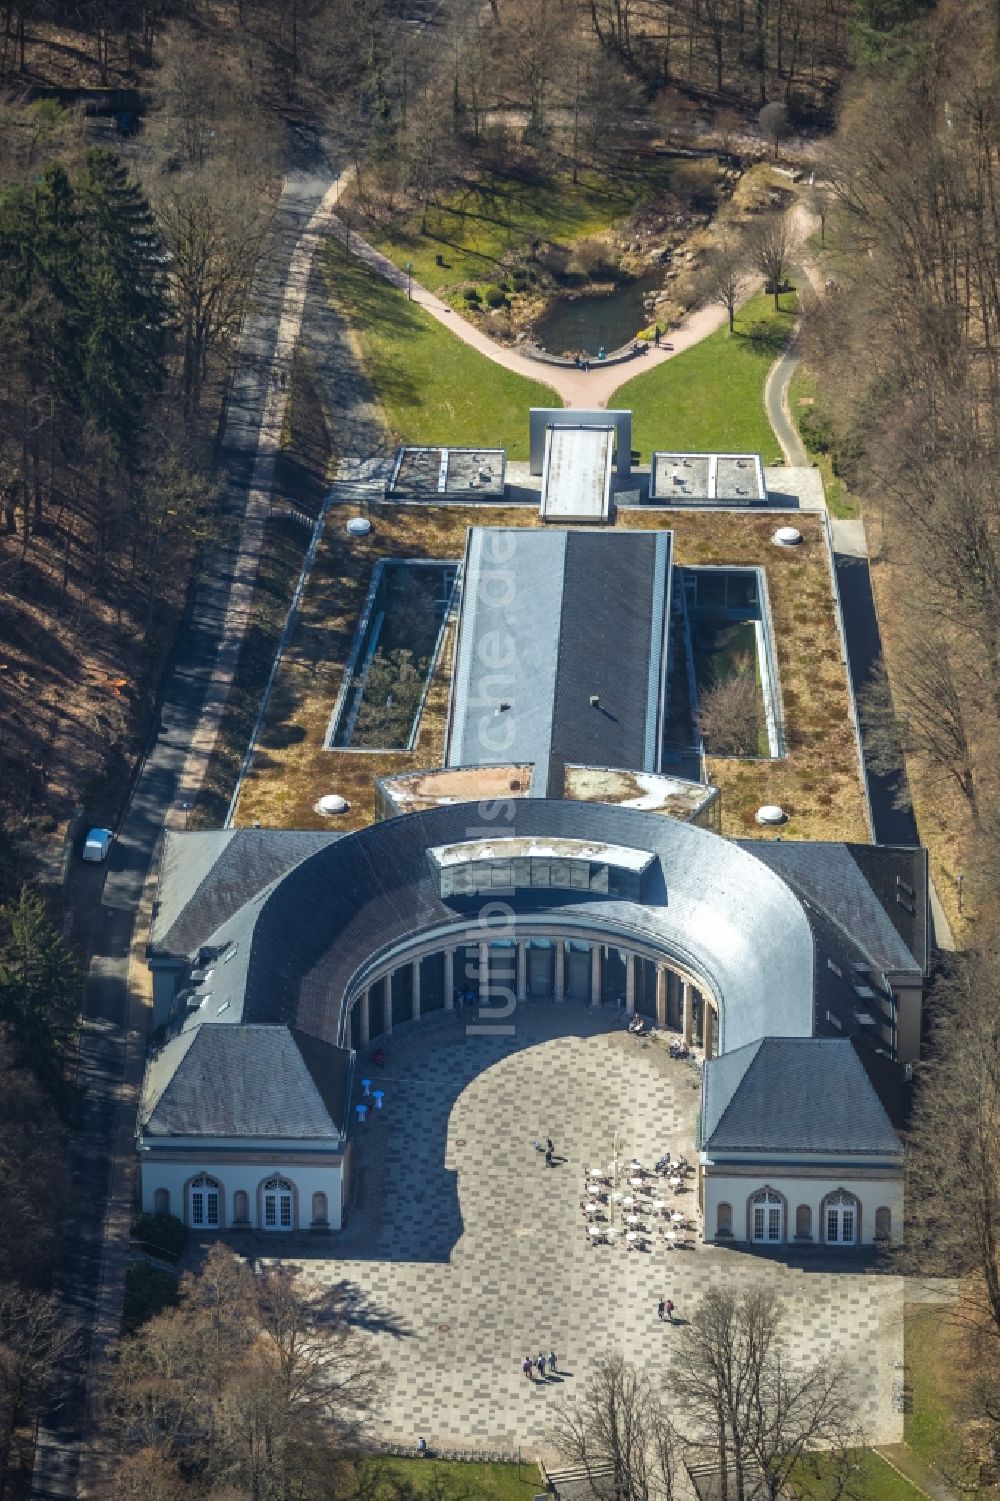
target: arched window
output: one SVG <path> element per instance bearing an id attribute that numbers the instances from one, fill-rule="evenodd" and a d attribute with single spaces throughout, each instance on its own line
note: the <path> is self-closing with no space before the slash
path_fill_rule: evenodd
<path id="1" fill-rule="evenodd" d="M 222 1199 L 221 1186 L 216 1180 L 205 1175 L 200 1175 L 190 1182 L 188 1194 L 189 1213 L 188 1222 L 193 1228 L 219 1228 L 221 1221 L 221 1203 Z"/>
<path id="2" fill-rule="evenodd" d="M 756 1243 L 776 1244 L 784 1241 L 784 1199 L 771 1189 L 764 1189 L 750 1198 L 750 1226 L 751 1240 Z"/>
<path id="3" fill-rule="evenodd" d="M 265 1182 L 261 1188 L 263 1210 L 262 1225 L 265 1230 L 287 1231 L 293 1229 L 293 1200 L 294 1190 L 292 1184 L 283 1178 L 275 1176 Z"/>
<path id="4" fill-rule="evenodd" d="M 165 1215 L 170 1213 L 170 1193 L 168 1189 L 164 1188 L 159 1188 L 155 1190 L 154 1199 L 154 1213 L 157 1215 Z"/>
<path id="5" fill-rule="evenodd" d="M 328 1222 L 328 1204 L 326 1192 L 317 1191 L 312 1194 L 312 1224 L 318 1226 L 325 1226 Z"/>
<path id="6" fill-rule="evenodd" d="M 249 1221 L 249 1199 L 246 1190 L 235 1190 L 233 1197 L 233 1222 L 237 1225 L 247 1225 Z"/>
<path id="7" fill-rule="evenodd" d="M 717 1237 L 732 1237 L 732 1205 L 727 1202 L 720 1202 L 717 1207 L 716 1217 L 717 1221 L 716 1228 Z"/>
<path id="8" fill-rule="evenodd" d="M 797 1205 L 795 1231 L 796 1239 L 807 1240 L 812 1240 L 812 1219 L 811 1206 L 804 1204 Z"/>
<path id="9" fill-rule="evenodd" d="M 883 1206 L 876 1209 L 875 1218 L 875 1239 L 881 1241 L 887 1241 L 891 1239 L 891 1210 L 887 1207 Z"/>
<path id="10" fill-rule="evenodd" d="M 853 1245 L 857 1242 L 859 1213 L 858 1201 L 855 1196 L 841 1190 L 826 1197 L 823 1208 L 823 1220 L 824 1238 L 827 1244 L 836 1245 Z"/>

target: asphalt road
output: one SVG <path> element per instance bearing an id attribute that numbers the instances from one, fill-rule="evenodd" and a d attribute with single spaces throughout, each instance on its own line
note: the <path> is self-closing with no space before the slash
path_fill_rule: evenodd
<path id="1" fill-rule="evenodd" d="M 172 805 L 218 651 L 235 556 L 232 547 L 222 547 L 206 569 L 165 688 L 159 722 L 109 858 L 101 902 L 95 918 L 83 1005 L 83 1027 L 78 1078 L 83 1094 L 74 1122 L 70 1153 L 73 1196 L 66 1210 L 54 1288 L 81 1332 L 82 1350 L 59 1372 L 36 1443 L 32 1497 L 75 1498 L 88 1419 L 87 1376 L 101 1276 L 105 1224 L 124 1070 L 128 999 L 128 963 L 136 911 L 161 831 Z M 237 521 L 244 510 L 264 404 L 288 265 L 296 240 L 334 177 L 314 140 L 298 133 L 300 164 L 288 177 L 277 212 L 272 254 L 261 280 L 261 292 L 246 324 L 226 418 L 222 457 L 227 475 L 223 509 Z"/>

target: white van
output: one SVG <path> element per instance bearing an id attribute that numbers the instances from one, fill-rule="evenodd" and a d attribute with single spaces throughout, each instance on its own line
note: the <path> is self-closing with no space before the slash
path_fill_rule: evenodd
<path id="1" fill-rule="evenodd" d="M 82 857 L 84 861 L 98 863 L 104 861 L 107 857 L 112 839 L 112 831 L 105 828 L 93 828 L 88 832 L 83 846 Z"/>

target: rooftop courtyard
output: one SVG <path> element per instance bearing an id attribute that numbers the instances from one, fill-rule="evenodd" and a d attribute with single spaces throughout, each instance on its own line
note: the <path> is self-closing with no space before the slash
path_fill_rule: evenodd
<path id="1" fill-rule="evenodd" d="M 393 1032 L 380 1065 L 361 1054 L 357 1073 L 384 1091 L 385 1105 L 355 1133 L 352 1199 L 347 1228 L 336 1237 L 288 1237 L 276 1258 L 274 1236 L 245 1237 L 254 1254 L 297 1263 L 317 1288 L 344 1283 L 359 1326 L 370 1331 L 377 1353 L 391 1359 L 395 1377 L 375 1428 L 378 1438 L 409 1445 L 420 1432 L 434 1445 L 550 1454 L 549 1428 L 556 1399 L 582 1391 L 596 1357 L 616 1347 L 655 1377 L 670 1370 L 672 1329 L 656 1318 L 657 1298 L 669 1296 L 681 1321 L 711 1285 L 767 1285 L 787 1300 L 793 1352 L 811 1353 L 820 1346 L 847 1361 L 871 1441 L 898 1441 L 903 1419 L 893 1400 L 902 1358 L 902 1282 L 864 1269 L 827 1271 L 821 1259 L 805 1270 L 701 1243 L 693 1177 L 676 1192 L 655 1177 L 653 1193 L 641 1195 L 644 1250 L 627 1250 L 621 1207 L 600 1199 L 596 1223 L 621 1227 L 614 1243 L 593 1245 L 582 1203 L 590 1169 L 637 1157 L 648 1169 L 667 1150 L 693 1158 L 699 1074 L 691 1062 L 670 1060 L 665 1040 L 642 1041 L 627 1034 L 620 1012 L 541 1002 L 517 1008 L 512 1036 L 475 1036 L 462 1012 L 438 1013 Z M 524 1355 L 552 1349 L 558 1354 L 559 1378 L 529 1385 L 519 1370 Z M 648 1207 L 661 1194 L 684 1219 L 683 1249 L 667 1249 L 667 1224 Z M 553 1138 L 557 1165 L 548 1169 L 534 1142 Z"/>
<path id="2" fill-rule="evenodd" d="M 344 527 L 354 507 L 332 506 L 291 641 L 279 669 L 251 770 L 238 802 L 235 823 L 302 829 L 332 827 L 315 806 L 324 794 L 340 794 L 351 807 L 335 821 L 338 830 L 364 827 L 375 817 L 376 779 L 443 765 L 454 639 L 454 611 L 445 627 L 410 750 L 325 750 L 324 742 L 376 563 L 381 559 L 463 559 L 469 526 L 541 526 L 537 512 L 525 506 L 399 506 L 389 502 L 370 505 L 371 534 L 349 539 Z M 679 565 L 760 566 L 765 574 L 775 641 L 786 755 L 779 759 L 708 759 L 708 781 L 721 789 L 722 832 L 739 837 L 759 836 L 755 815 L 761 804 L 779 804 L 789 816 L 782 835 L 789 838 L 867 841 L 869 833 L 822 517 L 800 512 L 795 519 L 804 541 L 797 548 L 777 548 L 770 539 L 780 520 L 774 514 L 653 510 L 640 506 L 616 511 L 614 528 L 672 530 L 674 562 Z"/>

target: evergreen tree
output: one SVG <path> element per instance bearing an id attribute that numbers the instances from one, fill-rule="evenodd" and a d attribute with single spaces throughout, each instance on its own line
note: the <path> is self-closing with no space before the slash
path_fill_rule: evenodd
<path id="1" fill-rule="evenodd" d="M 164 377 L 164 349 L 170 314 L 163 245 L 148 201 L 113 153 L 96 148 L 88 152 L 77 188 L 84 252 L 82 383 L 81 397 L 84 419 L 113 438 L 128 470 L 136 465 L 144 409 L 161 388 Z"/>
<path id="2" fill-rule="evenodd" d="M 15 1055 L 15 1065 L 28 1065 L 42 1083 L 51 1088 L 61 1083 L 63 1063 L 75 1029 L 79 1000 L 80 978 L 76 960 L 48 917 L 41 897 L 25 885 L 16 899 L 0 909 L 0 1022 L 6 1025 Z"/>

